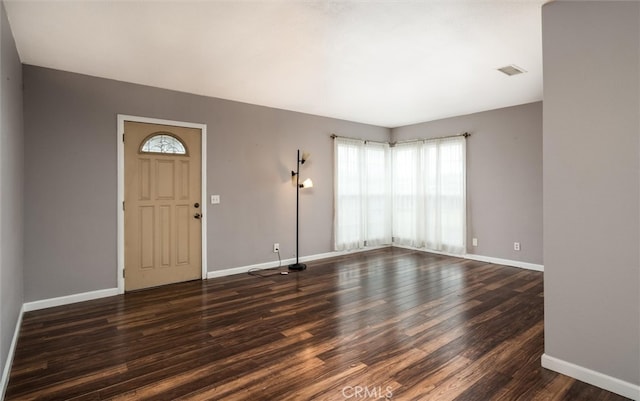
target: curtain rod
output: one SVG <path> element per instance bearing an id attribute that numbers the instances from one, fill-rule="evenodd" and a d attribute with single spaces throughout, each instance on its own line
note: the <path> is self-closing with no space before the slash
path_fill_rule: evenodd
<path id="1" fill-rule="evenodd" d="M 390 146 L 394 146 L 398 144 L 426 141 L 442 139 L 452 138 L 461 136 L 466 138 L 470 136 L 471 136 L 471 134 L 467 132 L 462 133 L 450 135 L 437 137 L 429 138 L 415 139 L 400 141 L 393 142 L 389 142 Z"/>
<path id="2" fill-rule="evenodd" d="M 343 139 L 356 140 L 364 142 L 370 142 L 384 144 L 389 144 L 389 142 L 383 141 L 367 140 L 359 138 L 351 137 L 340 136 L 335 134 L 331 134 L 330 136 L 332 139 L 339 138 Z"/>
<path id="3" fill-rule="evenodd" d="M 359 138 L 341 136 L 334 134 L 329 135 L 332 139 L 339 138 L 353 140 L 357 140 L 365 142 L 372 142 L 377 143 L 388 144 L 393 147 L 397 144 L 425 141 L 457 137 L 461 136 L 466 138 L 472 135 L 467 132 L 463 133 L 445 136 L 431 138 L 415 139 L 401 141 L 391 142 L 377 141 L 367 140 Z"/>

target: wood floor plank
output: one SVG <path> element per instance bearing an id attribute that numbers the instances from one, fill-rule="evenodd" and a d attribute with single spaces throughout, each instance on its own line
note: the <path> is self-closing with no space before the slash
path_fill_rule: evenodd
<path id="1" fill-rule="evenodd" d="M 258 277 L 246 274 L 178 284 L 33 312 L 24 315 L 5 399 L 10 400 L 63 400 L 86 401 L 111 400 L 248 400 L 333 401 L 389 398 L 406 401 L 536 400 L 621 401 L 625 398 L 539 367 L 544 345 L 543 308 L 543 273 L 399 248 L 387 248 L 308 263 L 307 271 Z"/>

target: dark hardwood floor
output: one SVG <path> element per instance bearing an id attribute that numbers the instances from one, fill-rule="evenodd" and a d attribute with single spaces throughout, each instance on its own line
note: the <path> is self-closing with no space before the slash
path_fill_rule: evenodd
<path id="1" fill-rule="evenodd" d="M 7 392 L 7 400 L 297 400 L 369 400 L 380 399 L 437 401 L 442 400 L 585 400 L 614 401 L 626 399 L 539 367 L 543 348 L 543 273 L 395 248 L 389 248 L 311 263 L 307 271 L 261 278 L 246 274 L 174 285 L 55 308 L 25 313 Z"/>

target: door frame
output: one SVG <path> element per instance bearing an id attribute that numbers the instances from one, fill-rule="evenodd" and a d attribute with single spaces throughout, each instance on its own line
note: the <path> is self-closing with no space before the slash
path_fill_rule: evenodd
<path id="1" fill-rule="evenodd" d="M 207 277 L 207 220 L 208 214 L 206 208 L 207 204 L 206 199 L 206 177 L 207 171 L 206 167 L 207 131 L 207 124 L 193 123 L 119 114 L 117 116 L 117 273 L 118 294 L 123 294 L 125 290 L 124 270 L 125 260 L 125 250 L 124 209 L 123 209 L 125 186 L 124 181 L 124 143 L 123 139 L 125 122 L 138 122 L 199 129 L 201 133 L 201 202 L 202 207 L 201 232 L 201 254 L 202 268 L 201 277 L 204 281 Z"/>

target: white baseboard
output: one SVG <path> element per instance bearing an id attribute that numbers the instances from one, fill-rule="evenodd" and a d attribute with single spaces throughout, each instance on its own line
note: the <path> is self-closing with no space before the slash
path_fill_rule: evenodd
<path id="1" fill-rule="evenodd" d="M 532 270 L 544 272 L 544 266 L 536 264 L 518 261 L 485 256 L 473 254 L 466 254 L 462 255 L 445 252 L 436 251 L 424 248 L 419 248 L 394 244 L 393 246 L 395 247 L 414 250 L 441 255 L 461 258 L 496 264 Z"/>
<path id="2" fill-rule="evenodd" d="M 118 295 L 118 288 L 111 288 L 41 300 L 28 302 L 23 305 L 24 312 L 33 311 L 58 306 Z M 543 271 L 543 266 L 524 262 L 502 259 L 471 254 L 461 255 L 457 255 L 432 251 L 420 248 L 392 245 L 396 247 L 457 257 L 462 257 L 468 259 L 523 268 L 532 270 Z M 295 258 L 284 259 L 280 262 L 274 261 L 207 272 L 207 279 L 245 273 L 254 269 L 265 269 L 277 267 L 280 265 L 286 266 L 295 262 Z M 373 247 L 344 251 L 335 251 L 300 257 L 300 261 L 306 262 L 352 254 L 390 247 L 391 245 L 384 245 Z"/>
<path id="3" fill-rule="evenodd" d="M 285 267 L 296 262 L 295 258 L 290 258 L 288 259 L 283 259 L 281 262 L 277 261 L 268 262 L 257 264 L 238 267 L 226 269 L 210 271 L 207 274 L 207 279 L 232 275 L 246 273 L 250 270 L 275 268 L 279 266 Z M 346 255 L 369 251 L 377 249 L 390 247 L 387 245 L 384 246 L 368 247 L 367 248 L 344 251 L 335 251 L 301 257 L 299 258 L 300 262 L 307 262 Z"/>
<path id="4" fill-rule="evenodd" d="M 574 378 L 581 381 L 634 400 L 640 401 L 640 386 L 604 374 L 545 354 L 543 354 L 541 358 L 542 367 Z"/>
<path id="5" fill-rule="evenodd" d="M 464 255 L 451 253 L 447 252 L 432 250 L 431 249 L 414 247 L 405 245 L 394 244 L 391 246 L 398 248 L 418 251 L 428 253 L 440 255 L 460 258 L 464 258 Z"/>
<path id="6" fill-rule="evenodd" d="M 497 258 L 479 255 L 473 254 L 466 254 L 462 257 L 468 259 L 496 264 L 504 265 L 543 272 L 545 267 L 542 265 L 525 262 Z"/>
<path id="7" fill-rule="evenodd" d="M 112 288 L 110 289 L 105 289 L 41 300 L 24 303 L 23 308 L 25 312 L 33 311 L 58 306 L 112 296 L 119 295 L 118 288 Z M 280 263 L 277 261 L 273 261 L 252 265 L 244 266 L 221 270 L 209 271 L 206 278 L 210 278 L 226 276 L 236 274 L 246 273 L 250 270 L 255 269 L 261 269 L 277 267 Z M 356 253 L 380 248 L 382 247 L 370 247 L 370 248 L 347 251 L 330 252 L 302 257 L 300 257 L 300 261 L 305 262 L 339 256 L 352 253 Z M 286 266 L 295 262 L 295 258 L 282 259 L 281 266 Z"/>
<path id="8" fill-rule="evenodd" d="M 249 272 L 251 270 L 259 270 L 272 268 L 276 268 L 280 265 L 285 267 L 296 262 L 294 257 L 289 259 L 282 259 L 282 262 L 274 261 L 226 269 L 210 271 L 207 274 L 207 279 L 245 273 Z M 344 252 L 330 252 L 321 254 L 313 255 L 300 258 L 300 261 L 305 262 L 321 259 L 329 257 L 340 256 Z"/>
<path id="9" fill-rule="evenodd" d="M 300 261 L 305 262 L 340 256 L 390 247 L 395 247 L 448 256 L 468 259 L 509 266 L 538 271 L 544 271 L 544 266 L 531 263 L 471 254 L 460 255 L 407 246 L 397 245 L 387 245 L 344 251 L 336 251 L 313 255 L 300 257 Z M 247 273 L 249 270 L 274 268 L 280 266 L 278 261 L 268 262 L 226 269 L 210 271 L 207 274 L 207 279 L 232 275 Z M 295 262 L 294 258 L 284 259 L 279 263 L 284 267 Z"/>
<path id="10" fill-rule="evenodd" d="M 9 377 L 14 357 L 18 339 L 22 321 L 25 310 L 23 305 L 19 313 L 14 332 L 13 336 L 2 373 L 2 376 L 0 380 L 0 400 L 4 400 L 5 395 L 9 380 Z"/>
<path id="11" fill-rule="evenodd" d="M 101 298 L 118 295 L 118 288 L 112 288 L 110 289 L 105 289 L 70 295 L 36 301 L 28 302 L 23 305 L 24 312 L 33 311 L 58 306 L 91 300 Z"/>

